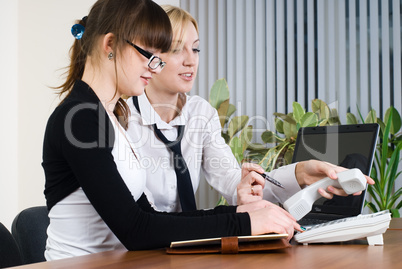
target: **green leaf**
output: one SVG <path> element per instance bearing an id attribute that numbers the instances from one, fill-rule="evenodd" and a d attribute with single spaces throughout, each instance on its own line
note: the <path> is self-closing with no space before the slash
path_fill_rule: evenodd
<path id="1" fill-rule="evenodd" d="M 279 118 L 283 120 L 287 115 L 283 113 L 275 112 L 272 114 L 277 117 L 278 118 Z"/>
<path id="2" fill-rule="evenodd" d="M 334 108 L 330 110 L 330 116 L 329 121 L 331 125 L 340 125 L 341 123 L 338 113 L 337 109 Z"/>
<path id="3" fill-rule="evenodd" d="M 228 134 L 227 133 L 223 133 L 223 131 L 221 134 L 224 139 L 226 144 L 228 144 L 230 140 L 230 138 Z"/>
<path id="4" fill-rule="evenodd" d="M 267 152 L 267 148 L 263 144 L 259 143 L 250 143 L 248 149 L 249 150 L 255 152 L 260 152 L 264 151 L 264 155 L 266 150 Z"/>
<path id="5" fill-rule="evenodd" d="M 261 136 L 263 142 L 266 143 L 277 143 L 279 139 L 276 138 L 280 138 L 273 132 L 268 130 L 266 131 L 264 131 Z"/>
<path id="6" fill-rule="evenodd" d="M 364 125 L 365 122 L 363 116 L 361 113 L 359 106 L 357 104 L 357 108 L 359 117 Z"/>
<path id="7" fill-rule="evenodd" d="M 286 151 L 284 156 L 285 164 L 286 165 L 291 164 L 292 162 L 293 157 L 294 149 L 293 147 L 289 146 Z"/>
<path id="8" fill-rule="evenodd" d="M 347 119 L 346 123 L 349 124 L 358 124 L 358 121 L 355 115 L 351 113 L 347 113 L 346 117 Z"/>
<path id="9" fill-rule="evenodd" d="M 389 204 L 388 208 L 393 208 L 398 199 L 400 199 L 400 198 L 402 194 L 402 187 L 400 188 L 391 196 L 389 200 Z M 400 204 L 395 207 L 396 209 L 400 209 L 400 208 L 402 204 Z"/>
<path id="10" fill-rule="evenodd" d="M 264 154 L 260 153 L 256 154 L 258 153 L 255 154 L 248 152 L 247 156 L 244 157 L 243 162 L 254 163 L 259 163 L 261 161 L 265 154 L 265 151 Z"/>
<path id="11" fill-rule="evenodd" d="M 286 150 L 286 149 L 289 145 L 288 141 L 284 143 L 282 143 L 268 150 L 266 154 L 259 164 L 263 169 L 267 171 L 271 171 L 275 168 L 278 158 L 281 154 L 282 151 Z"/>
<path id="12" fill-rule="evenodd" d="M 402 199 L 395 208 L 399 210 L 400 209 L 402 208 Z"/>
<path id="13" fill-rule="evenodd" d="M 385 124 L 381 119 L 377 118 L 377 122 L 380 126 L 380 130 L 379 135 L 381 139 L 382 139 L 384 131 L 385 131 Z"/>
<path id="14" fill-rule="evenodd" d="M 209 102 L 214 108 L 218 109 L 221 103 L 229 99 L 229 91 L 227 83 L 225 79 L 218 79 L 213 85 L 210 91 Z"/>
<path id="15" fill-rule="evenodd" d="M 268 150 L 264 157 L 263 158 L 259 163 L 259 164 L 264 170 L 269 171 L 271 170 L 272 162 L 275 157 L 277 154 L 277 146 Z"/>
<path id="16" fill-rule="evenodd" d="M 295 122 L 294 124 L 285 121 L 283 124 L 285 137 L 288 139 L 295 139 L 297 135 L 297 130 Z"/>
<path id="17" fill-rule="evenodd" d="M 301 127 L 312 127 L 317 126 L 318 122 L 318 118 L 316 114 L 312 112 L 306 112 L 302 117 L 300 121 L 301 123 Z"/>
<path id="18" fill-rule="evenodd" d="M 282 134 L 284 134 L 283 125 L 283 121 L 278 118 L 275 118 L 275 127 L 276 131 Z"/>
<path id="19" fill-rule="evenodd" d="M 373 199 L 377 205 L 381 205 L 381 203 L 374 191 L 376 189 L 371 185 L 369 185 L 367 189 L 368 192 Z M 376 208 L 372 202 L 371 202 L 368 204 L 373 204 L 373 207 Z M 372 210 L 374 212 L 378 212 L 376 211 Z"/>
<path id="20" fill-rule="evenodd" d="M 290 113 L 286 115 L 282 113 L 273 113 L 274 115 L 275 116 L 281 119 L 286 122 L 293 124 L 296 124 L 296 120 L 294 118 L 292 113 Z"/>
<path id="21" fill-rule="evenodd" d="M 271 170 L 274 169 L 278 168 L 277 162 L 278 164 L 279 158 L 280 156 L 284 155 L 283 152 L 285 152 L 291 143 L 294 143 L 292 142 L 286 142 L 279 145 L 278 145 L 277 149 L 277 153 L 272 160 L 271 166 Z M 280 166 L 282 166 L 285 164 L 281 163 Z"/>
<path id="22" fill-rule="evenodd" d="M 366 202 L 366 204 L 365 204 L 373 213 L 378 212 L 378 210 L 376 206 L 371 202 Z"/>
<path id="23" fill-rule="evenodd" d="M 297 102 L 293 102 L 293 115 L 296 122 L 300 122 L 304 114 L 306 113 L 302 106 L 298 103 Z"/>
<path id="24" fill-rule="evenodd" d="M 385 176 L 385 173 L 387 164 L 388 156 L 388 143 L 391 125 L 392 117 L 392 113 L 391 113 L 386 124 L 386 126 L 383 134 L 383 138 L 381 152 L 381 162 L 379 163 L 380 167 L 380 177 L 382 180 Z M 385 187 L 385 179 L 381 184 L 382 189 L 386 188 Z"/>
<path id="25" fill-rule="evenodd" d="M 392 213 L 392 218 L 400 218 L 400 214 L 398 209 L 390 209 L 391 215 Z"/>
<path id="26" fill-rule="evenodd" d="M 250 125 L 244 128 L 243 129 L 240 134 L 239 137 L 242 147 L 242 152 L 244 152 L 248 147 L 251 143 L 252 137 L 253 136 L 252 129 L 252 125 Z"/>
<path id="27" fill-rule="evenodd" d="M 228 203 L 224 197 L 222 196 L 221 196 L 216 205 L 217 206 L 221 206 L 222 205 L 227 206 L 228 204 Z"/>
<path id="28" fill-rule="evenodd" d="M 227 121 L 229 117 L 227 116 L 229 105 L 229 99 L 228 99 L 223 102 L 222 102 L 217 110 L 219 117 L 221 125 L 222 129 Z"/>
<path id="29" fill-rule="evenodd" d="M 314 99 L 312 102 L 311 107 L 312 105 L 312 111 L 318 115 L 318 118 L 319 120 L 324 119 L 329 119 L 330 117 L 330 111 L 328 106 L 326 103 L 319 99 Z"/>
<path id="30" fill-rule="evenodd" d="M 385 114 L 384 121 L 388 123 L 388 119 L 392 111 L 392 117 L 390 133 L 393 135 L 394 135 L 400 130 L 401 126 L 401 117 L 398 112 L 394 107 L 389 107 L 391 108 L 388 108 Z"/>
<path id="31" fill-rule="evenodd" d="M 233 115 L 236 110 L 236 106 L 232 104 L 229 104 L 228 110 L 227 112 L 227 116 L 230 117 Z"/>
<path id="32" fill-rule="evenodd" d="M 373 108 L 372 110 L 370 110 L 364 122 L 365 123 L 376 123 L 377 115 L 376 116 L 376 112 Z"/>
<path id="33" fill-rule="evenodd" d="M 230 148 L 231 148 L 232 152 L 236 159 L 240 165 L 243 159 L 243 152 L 241 142 L 239 138 L 238 137 L 234 137 L 230 140 L 229 144 Z"/>
<path id="34" fill-rule="evenodd" d="M 325 126 L 329 124 L 328 120 L 327 119 L 324 119 L 320 120 L 318 125 L 321 126 Z"/>
<path id="35" fill-rule="evenodd" d="M 231 139 L 238 131 L 239 131 L 243 129 L 246 125 L 249 119 L 249 117 L 245 115 L 241 115 L 243 116 L 237 116 L 233 118 L 232 119 L 229 124 L 228 130 L 228 134 Z"/>
<path id="36" fill-rule="evenodd" d="M 394 151 L 388 163 L 388 166 L 386 172 L 385 178 L 387 181 L 387 202 L 390 198 L 390 196 L 394 187 L 394 185 L 396 178 L 397 171 L 399 164 L 400 149 L 400 145 L 398 145 L 396 149 Z"/>

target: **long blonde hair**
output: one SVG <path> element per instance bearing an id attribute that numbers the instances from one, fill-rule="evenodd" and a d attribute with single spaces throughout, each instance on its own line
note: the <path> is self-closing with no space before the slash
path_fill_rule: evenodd
<path id="1" fill-rule="evenodd" d="M 185 28 L 188 22 L 191 22 L 194 26 L 198 34 L 199 33 L 197 21 L 194 18 L 190 13 L 178 7 L 170 5 L 162 5 L 162 7 L 168 15 L 173 31 L 173 42 L 170 50 L 181 50 L 184 45 L 182 42 L 186 36 Z"/>

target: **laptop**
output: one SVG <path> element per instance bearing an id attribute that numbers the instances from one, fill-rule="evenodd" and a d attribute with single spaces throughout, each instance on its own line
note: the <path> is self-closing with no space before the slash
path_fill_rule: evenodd
<path id="1" fill-rule="evenodd" d="M 292 162 L 298 162 L 313 159 L 329 162 L 347 168 L 359 168 L 364 175 L 369 175 L 372 167 L 376 146 L 379 129 L 379 124 L 356 124 L 354 125 L 345 125 L 314 127 L 305 127 L 299 129 Z M 357 196 L 350 195 L 346 197 L 336 196 L 332 199 L 320 198 L 313 204 L 312 211 L 297 222 L 301 225 L 312 225 L 342 218 L 350 217 L 360 215 L 364 206 L 366 191 L 363 191 L 361 195 Z"/>

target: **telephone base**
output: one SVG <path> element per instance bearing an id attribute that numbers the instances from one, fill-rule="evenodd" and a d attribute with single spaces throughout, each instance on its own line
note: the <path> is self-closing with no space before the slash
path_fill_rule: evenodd
<path id="1" fill-rule="evenodd" d="M 321 224 L 314 225 L 309 227 L 305 227 L 307 231 L 296 233 L 293 238 L 299 243 L 320 243 L 341 242 L 358 239 L 367 238 L 368 245 L 383 245 L 383 235 L 389 227 L 391 219 L 391 213 L 387 210 L 379 212 L 365 215 L 360 215 L 336 220 Z"/>
<path id="2" fill-rule="evenodd" d="M 367 239 L 368 245 L 373 246 L 380 246 L 384 245 L 383 238 L 383 234 L 380 234 L 376 235 L 367 237 Z M 303 246 L 307 246 L 310 244 L 308 243 L 303 243 L 302 242 Z"/>
<path id="3" fill-rule="evenodd" d="M 379 234 L 377 235 L 369 236 L 367 237 L 368 245 L 374 246 L 377 245 L 382 245 L 384 244 L 383 239 L 383 234 Z"/>

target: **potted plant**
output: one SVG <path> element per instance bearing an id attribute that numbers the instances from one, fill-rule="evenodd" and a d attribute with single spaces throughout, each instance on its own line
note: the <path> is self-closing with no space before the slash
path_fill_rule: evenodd
<path id="1" fill-rule="evenodd" d="M 247 125 L 250 118 L 246 115 L 234 116 L 236 109 L 234 105 L 229 103 L 229 91 L 227 83 L 225 79 L 218 79 L 213 85 L 210 91 L 209 102 L 217 111 L 219 116 L 222 129 L 222 136 L 231 149 L 238 163 L 241 164 L 244 159 L 244 154 L 249 145 L 252 138 L 252 126 Z M 218 205 L 227 205 L 227 201 L 221 196 L 217 204 Z"/>
<path id="2" fill-rule="evenodd" d="M 266 170 L 270 171 L 280 166 L 290 164 L 292 159 L 295 144 L 298 131 L 301 127 L 322 126 L 340 124 L 338 113 L 336 109 L 330 109 L 326 103 L 319 99 L 314 99 L 311 104 L 312 108 L 312 112 L 306 112 L 300 104 L 296 102 L 293 102 L 293 111 L 287 114 L 279 113 L 274 113 L 275 117 L 275 126 L 276 132 L 268 130 L 263 133 L 261 137 L 264 143 L 273 144 L 273 147 L 266 149 L 265 154 L 258 163 Z M 251 148 L 252 155 L 254 153 L 253 148 Z"/>
<path id="3" fill-rule="evenodd" d="M 388 209 L 392 213 L 392 217 L 400 217 L 399 211 L 402 206 L 402 201 L 400 200 L 402 193 L 402 187 L 396 190 L 395 189 L 395 183 L 397 178 L 401 175 L 402 171 L 398 171 L 398 168 L 401 161 L 400 154 L 402 147 L 402 135 L 397 133 L 401 127 L 401 118 L 398 112 L 395 108 L 391 107 L 385 112 L 384 123 L 381 119 L 377 118 L 375 110 L 371 110 L 364 121 L 360 114 L 361 120 L 365 123 L 378 123 L 381 127 L 373 167 L 370 176 L 374 179 L 375 183 L 374 185 L 369 185 L 367 190 L 373 201 L 366 201 L 365 204 L 372 212 L 376 212 Z M 357 123 L 356 117 L 349 115 L 349 123 Z"/>
<path id="4" fill-rule="evenodd" d="M 300 127 L 335 125 L 341 124 L 337 109 L 331 109 L 323 100 L 315 99 L 311 102 L 312 112 L 306 112 L 300 104 L 295 101 L 292 106 L 293 111 L 287 114 L 281 113 L 275 113 L 275 132 L 268 130 L 263 133 L 261 137 L 263 143 L 251 143 L 252 135 L 252 126 L 248 124 L 249 117 L 245 115 L 235 116 L 236 107 L 229 103 L 229 89 L 225 79 L 218 79 L 211 88 L 209 101 L 211 105 L 217 109 L 222 128 L 222 135 L 240 164 L 244 161 L 258 162 L 266 171 L 270 171 L 283 165 L 290 164 L 292 159 L 296 138 Z M 369 185 L 367 190 L 371 197 L 372 201 L 366 201 L 365 205 L 372 211 L 376 212 L 387 209 L 391 211 L 393 217 L 400 217 L 399 210 L 402 206 L 400 199 L 402 194 L 402 188 L 395 190 L 395 182 L 402 172 L 397 169 L 401 161 L 400 152 L 402 148 L 402 134 L 398 133 L 401 128 L 401 116 L 395 108 L 391 107 L 386 111 L 384 122 L 378 118 L 375 110 L 371 110 L 365 119 L 359 114 L 362 123 L 378 123 L 380 127 L 379 141 L 376 150 L 373 168 L 370 175 L 375 181 L 375 185 Z M 351 113 L 347 113 L 346 124 L 358 124 L 359 122 L 356 116 Z M 227 204 L 222 196 L 217 204 Z"/>
<path id="5" fill-rule="evenodd" d="M 245 115 L 234 116 L 236 109 L 234 105 L 229 103 L 229 91 L 227 83 L 225 79 L 218 79 L 211 88 L 209 101 L 212 106 L 217 109 L 221 124 L 222 130 L 222 136 L 230 147 L 239 164 L 243 162 L 244 158 L 244 154 L 249 145 L 252 138 L 252 126 L 248 125 L 249 117 Z"/>

